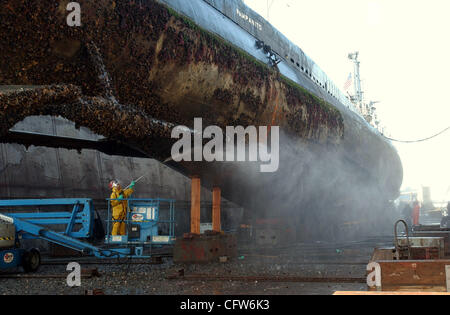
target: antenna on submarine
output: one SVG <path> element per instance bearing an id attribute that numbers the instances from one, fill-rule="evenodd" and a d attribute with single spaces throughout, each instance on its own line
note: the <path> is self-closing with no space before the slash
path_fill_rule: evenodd
<path id="1" fill-rule="evenodd" d="M 267 12 L 266 17 L 267 21 L 271 22 L 270 21 L 270 11 L 275 1 L 276 0 L 266 0 L 267 6 Z M 286 1 L 285 2 L 286 6 L 290 8 L 291 6 L 291 4 L 289 0 L 288 0 Z"/>
<path id="2" fill-rule="evenodd" d="M 267 16 L 267 21 L 271 22 L 270 21 L 270 9 L 271 9 L 273 4 L 275 0 L 267 0 L 267 13 L 266 18 Z"/>
<path id="3" fill-rule="evenodd" d="M 359 52 L 356 52 L 348 54 L 348 58 L 353 61 L 354 65 L 354 85 L 355 95 L 353 96 L 349 95 L 351 101 L 356 105 L 358 110 L 367 122 L 377 129 L 381 132 L 384 128 L 380 126 L 380 122 L 377 117 L 375 104 L 380 103 L 379 101 L 372 101 L 368 103 L 365 103 L 364 98 L 364 93 L 362 90 L 361 84 L 360 69 Z"/>
<path id="4" fill-rule="evenodd" d="M 354 65 L 354 81 L 355 95 L 353 98 L 354 101 L 358 107 L 361 113 L 363 109 L 363 93 L 361 88 L 360 69 L 360 61 L 358 60 L 359 52 L 349 53 L 348 58 L 353 61 Z"/>

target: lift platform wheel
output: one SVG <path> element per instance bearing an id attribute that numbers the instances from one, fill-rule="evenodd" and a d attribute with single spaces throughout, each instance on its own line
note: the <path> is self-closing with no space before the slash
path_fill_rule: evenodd
<path id="1" fill-rule="evenodd" d="M 35 249 L 31 249 L 31 250 L 25 252 L 23 258 L 23 264 L 22 264 L 24 271 L 28 273 L 32 272 L 36 272 L 39 268 L 41 262 L 41 258 L 39 250 Z"/>

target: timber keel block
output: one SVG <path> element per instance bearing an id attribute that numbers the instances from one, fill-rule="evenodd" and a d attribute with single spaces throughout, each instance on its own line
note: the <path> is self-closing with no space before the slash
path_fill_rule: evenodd
<path id="1" fill-rule="evenodd" d="M 381 270 L 381 291 L 398 292 L 447 292 L 450 287 L 450 260 L 387 260 L 385 261 L 377 261 L 377 262 Z M 369 288 L 369 290 L 377 290 L 374 288 Z"/>
<path id="2" fill-rule="evenodd" d="M 174 246 L 174 263 L 208 263 L 219 262 L 221 257 L 227 257 L 230 259 L 237 256 L 237 241 L 235 235 L 229 234 L 219 234 L 215 235 L 194 235 L 190 238 L 177 239 L 177 240 Z"/>

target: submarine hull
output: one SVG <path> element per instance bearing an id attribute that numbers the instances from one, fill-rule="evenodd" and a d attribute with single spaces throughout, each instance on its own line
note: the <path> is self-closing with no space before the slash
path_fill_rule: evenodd
<path id="1" fill-rule="evenodd" d="M 276 35 L 274 30 L 240 1 L 223 2 L 219 1 L 115 1 L 104 0 L 82 2 L 81 7 L 82 26 L 68 26 L 67 1 L 44 0 L 31 4 L 27 1 L 8 1 L 0 7 L 0 50 L 6 63 L 0 64 L 0 85 L 25 85 L 36 87 L 27 91 L 0 94 L 2 128 L 0 134 L 7 142 L 8 130 L 28 116 L 50 115 L 63 117 L 98 134 L 166 164 L 188 176 L 199 175 L 205 187 L 220 186 L 224 197 L 258 214 L 292 217 L 305 234 L 316 235 L 317 226 L 323 226 L 331 238 L 353 223 L 370 227 L 389 201 L 397 197 L 402 180 L 401 162 L 395 149 L 346 104 L 342 103 L 331 85 L 309 58 L 295 54 L 295 46 L 282 44 L 287 40 L 282 37 L 273 46 L 277 53 L 295 55 L 306 72 L 299 71 L 284 59 L 275 67 L 267 65 L 267 54 L 255 46 L 256 41 L 264 37 L 266 27 Z M 280 126 L 280 167 L 276 173 L 260 173 L 259 163 L 219 162 L 174 162 L 171 157 L 173 127 L 182 125 L 192 129 L 195 118 L 202 118 L 205 126 L 218 126 L 224 130 L 228 126 Z M 240 17 L 255 14 L 249 29 L 232 19 L 226 12 L 233 12 Z"/>

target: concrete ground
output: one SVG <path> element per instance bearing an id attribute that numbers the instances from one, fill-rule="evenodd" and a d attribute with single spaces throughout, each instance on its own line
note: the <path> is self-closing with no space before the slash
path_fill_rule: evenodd
<path id="1" fill-rule="evenodd" d="M 88 290 L 98 289 L 107 295 L 271 295 L 330 295 L 337 291 L 366 291 L 367 287 L 363 280 L 358 283 L 329 283 L 297 282 L 214 280 L 216 276 L 225 277 L 229 276 L 250 277 L 293 277 L 366 279 L 366 266 L 371 256 L 374 247 L 392 245 L 391 236 L 345 243 L 325 243 L 299 244 L 273 249 L 260 249 L 240 248 L 238 257 L 226 263 L 215 263 L 206 265 L 174 264 L 171 258 L 164 258 L 162 264 L 153 265 L 145 264 L 116 264 L 100 265 L 84 264 L 78 259 L 83 270 L 97 268 L 101 276 L 92 278 L 82 278 L 80 287 L 68 287 L 65 277 L 71 272 L 66 270 L 66 265 L 43 265 L 36 275 L 40 277 L 47 275 L 58 275 L 62 278 L 2 278 L 5 274 L 0 275 L 0 295 L 7 295 L 60 295 L 82 295 Z M 187 276 L 201 275 L 209 279 L 189 280 L 185 278 L 167 279 L 182 272 Z"/>

